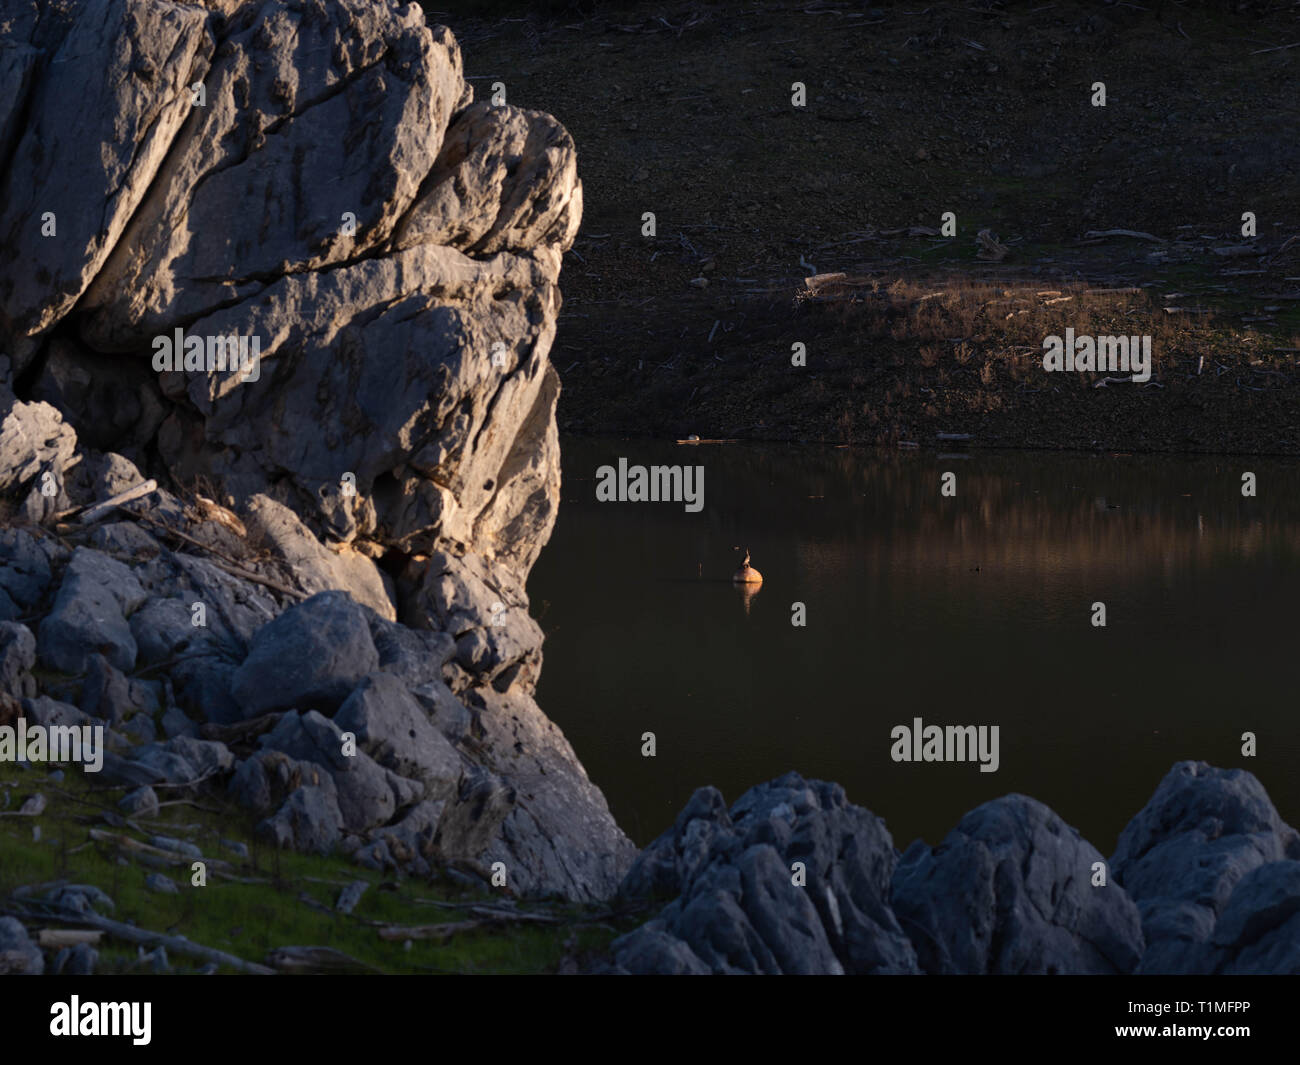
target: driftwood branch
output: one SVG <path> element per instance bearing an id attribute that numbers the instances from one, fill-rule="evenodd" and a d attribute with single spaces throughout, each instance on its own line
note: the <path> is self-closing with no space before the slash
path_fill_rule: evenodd
<path id="1" fill-rule="evenodd" d="M 131 488 L 116 494 L 98 503 L 69 510 L 57 515 L 57 519 L 61 521 L 73 515 L 78 515 L 77 520 L 79 524 L 90 524 L 106 516 L 122 504 L 139 499 L 157 490 L 157 482 L 151 479 L 142 482 Z"/>
<path id="2" fill-rule="evenodd" d="M 259 975 L 274 975 L 275 970 L 243 959 L 225 952 L 194 943 L 183 937 L 154 932 L 117 921 L 92 912 L 80 912 L 61 908 L 53 914 L 53 919 L 98 930 L 112 938 L 148 947 L 162 946 L 170 954 L 191 957 L 229 967 L 245 973 Z M 28 918 L 51 919 L 51 915 L 36 910 L 19 914 Z"/>
<path id="3" fill-rule="evenodd" d="M 507 910 L 484 906 L 474 906 L 469 909 L 473 917 L 466 920 L 428 925 L 405 926 L 387 925 L 378 927 L 378 936 L 387 941 L 424 940 L 432 939 L 445 940 L 457 933 L 487 926 L 509 923 L 557 925 L 566 923 L 563 919 L 548 915 Z"/>
<path id="4" fill-rule="evenodd" d="M 1101 239 L 1113 237 L 1126 237 L 1146 240 L 1159 243 L 1168 243 L 1165 239 L 1148 233 L 1124 229 L 1110 229 L 1099 231 L 1089 231 L 1085 234 L 1083 239 Z"/>
<path id="5" fill-rule="evenodd" d="M 232 869 L 231 864 L 221 859 L 204 857 L 198 859 L 180 853 L 144 843 L 124 834 L 109 832 L 101 829 L 91 828 L 88 833 L 93 841 L 111 844 L 131 853 L 150 856 L 174 864 L 190 864 L 196 861 L 202 861 L 206 867 L 216 869 Z"/>
<path id="6" fill-rule="evenodd" d="M 1300 47 L 1300 41 L 1283 46 L 1278 46 L 1252 51 L 1249 55 L 1254 55 L 1265 54 L 1280 51 L 1288 50 L 1293 48 Z"/>
<path id="7" fill-rule="evenodd" d="M 312 946 L 289 946 L 272 949 L 267 955 L 265 962 L 277 971 L 292 973 L 358 973 L 379 974 L 381 970 L 332 948 Z"/>

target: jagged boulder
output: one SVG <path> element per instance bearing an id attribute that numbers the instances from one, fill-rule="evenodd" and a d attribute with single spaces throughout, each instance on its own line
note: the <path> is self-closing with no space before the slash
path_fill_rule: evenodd
<path id="1" fill-rule="evenodd" d="M 318 786 L 303 786 L 292 792 L 275 814 L 259 823 L 257 832 L 279 847 L 323 854 L 331 853 L 342 837 L 344 825 L 335 795 L 331 789 Z"/>
<path id="2" fill-rule="evenodd" d="M 1099 852 L 1045 805 L 1022 795 L 1012 795 L 984 804 L 965 816 L 937 849 L 918 842 L 904 854 L 893 875 L 892 905 L 915 947 L 923 969 L 930 974 L 1099 974 L 1132 972 L 1145 948 L 1137 908 L 1122 887 L 1110 880 L 1094 886 L 1095 866 L 1103 860 Z"/>
<path id="3" fill-rule="evenodd" d="M 433 724 L 424 708 L 398 679 L 384 671 L 363 678 L 335 715 L 334 722 L 339 729 L 354 734 L 360 747 L 380 765 L 400 775 L 422 781 L 429 798 L 446 798 L 454 792 L 466 764 L 462 756 Z"/>
<path id="4" fill-rule="evenodd" d="M 582 192 L 572 139 L 551 116 L 510 106 L 474 105 L 456 41 L 446 27 L 426 25 L 421 8 L 388 0 L 290 0 L 188 6 L 148 0 L 69 0 L 46 19 L 20 5 L 11 22 L 0 75 L 14 93 L 0 113 L 0 149 L 11 145 L 0 213 L 0 343 L 19 373 L 44 348 L 36 389 L 99 447 L 156 448 L 174 478 L 204 477 L 234 506 L 264 495 L 290 507 L 320 538 L 412 553 L 448 549 L 476 555 L 510 572 L 497 579 L 522 601 L 523 581 L 553 524 L 559 484 L 554 412 L 559 382 L 547 359 L 559 310 L 559 263 L 581 224 Z M 344 551 L 324 560 L 276 515 L 269 515 L 267 535 L 296 562 L 337 571 L 328 578 L 385 614 L 383 576 Z M 157 361 L 180 330 L 180 354 L 197 338 L 197 363 Z M 50 462 L 18 471 L 28 479 Z"/>
<path id="5" fill-rule="evenodd" d="M 320 709 L 333 713 L 367 674 L 378 668 L 378 657 L 363 608 L 343 591 L 322 592 L 287 610 L 257 633 L 252 650 L 233 676 L 232 693 L 248 717 L 287 708 Z"/>
<path id="6" fill-rule="evenodd" d="M 476 716 L 480 768 L 504 782 L 515 793 L 495 839 L 480 857 L 484 861 L 505 861 L 517 891 L 542 893 L 555 890 L 574 899 L 597 900 L 612 896 L 635 855 L 635 848 L 615 823 L 602 792 L 592 783 L 561 730 L 550 721 L 527 692 L 513 689 L 503 694 L 491 688 L 474 693 L 479 704 Z M 479 785 L 479 796 L 499 788 Z"/>
<path id="7" fill-rule="evenodd" d="M 96 310 L 84 328 L 88 339 L 103 350 L 120 349 L 265 288 L 267 278 L 317 269 L 359 257 L 384 241 L 415 197 L 440 148 L 451 114 L 465 94 L 459 50 L 448 30 L 427 27 L 420 7 L 367 0 L 300 0 L 294 3 L 245 4 L 215 29 L 221 41 L 203 75 L 205 106 L 190 106 L 190 92 L 181 94 L 189 124 L 86 297 L 85 306 Z"/>
<path id="8" fill-rule="evenodd" d="M 678 895 L 653 921 L 613 944 L 616 965 L 628 972 L 801 973 L 918 973 L 916 953 L 889 906 L 890 880 L 898 856 L 882 820 L 848 802 L 842 787 L 789 774 L 748 791 L 728 812 L 719 792 L 711 787 L 698 790 L 671 828 L 635 860 L 619 892 L 630 897 Z"/>
<path id="9" fill-rule="evenodd" d="M 7 528 L 0 531 L 0 616 L 6 620 L 14 620 L 30 610 L 43 598 L 53 579 L 52 564 L 60 560 L 67 551 L 46 537 L 37 538 L 22 528 Z"/>
<path id="10" fill-rule="evenodd" d="M 445 552 L 435 552 L 420 568 L 419 576 L 406 582 L 410 590 L 402 605 L 402 618 L 412 626 L 427 625 L 456 634 L 455 661 L 463 670 L 502 691 L 522 678 L 527 682 L 535 679 L 540 670 L 542 630 L 527 612 L 527 602 L 509 583 L 501 581 L 482 560 L 474 556 L 458 557 Z"/>
<path id="11" fill-rule="evenodd" d="M 121 671 L 134 669 L 137 647 L 127 617 L 146 600 L 147 594 L 129 567 L 119 561 L 92 549 L 78 547 L 67 566 L 51 612 L 40 624 L 38 639 L 39 657 L 48 667 L 72 674 L 85 673 L 92 655 L 99 653 Z"/>
<path id="12" fill-rule="evenodd" d="M 242 807 L 259 814 L 265 814 L 280 806 L 288 796 L 301 787 L 323 787 L 337 803 L 332 778 L 326 768 L 312 762 L 301 762 L 275 749 L 261 749 L 238 763 L 227 784 L 227 794 Z"/>
<path id="13" fill-rule="evenodd" d="M 1239 880 L 1219 917 L 1198 970 L 1217 973 L 1266 975 L 1275 974 L 1300 975 L 1300 861 L 1288 860 L 1258 866 Z"/>
<path id="14" fill-rule="evenodd" d="M 582 212 L 582 187 L 577 178 L 576 148 L 566 130 L 550 115 L 485 101 L 471 104 L 457 115 L 444 140 L 443 147 L 416 201 L 397 229 L 394 243 L 399 249 L 420 244 L 450 245 L 474 256 L 488 256 L 504 250 L 524 250 L 547 245 L 568 247 L 576 235 Z"/>
<path id="15" fill-rule="evenodd" d="M 4 174 L 0 215 L 0 325 L 19 356 L 34 349 L 23 342 L 39 336 L 66 315 L 101 270 L 151 187 L 192 107 L 187 85 L 203 78 L 213 45 L 204 10 L 196 6 L 140 0 L 102 0 L 77 4 L 53 53 L 38 56 L 23 126 Z"/>
<path id="16" fill-rule="evenodd" d="M 0 386 L 0 492 L 12 492 L 33 482 L 40 475 L 43 482 L 34 485 L 35 491 L 58 492 L 64 472 L 73 464 L 77 435 L 55 407 L 45 402 L 22 402 L 5 386 Z"/>
<path id="17" fill-rule="evenodd" d="M 36 683 L 30 672 L 36 663 L 36 640 L 27 627 L 15 622 L 5 621 L 0 623 L 0 690 L 18 699 L 29 698 L 36 696 Z"/>
<path id="18" fill-rule="evenodd" d="M 313 710 L 303 714 L 293 711 L 283 715 L 273 730 L 259 740 L 263 748 L 281 752 L 300 762 L 314 763 L 324 768 L 333 779 L 339 810 L 348 831 L 359 832 L 388 822 L 397 810 L 421 798 L 425 792 L 422 785 L 382 767 L 360 749 L 352 754 L 345 754 L 342 730 L 332 721 Z"/>
<path id="19" fill-rule="evenodd" d="M 0 974 L 42 975 L 45 967 L 44 958 L 39 946 L 30 939 L 24 926 L 14 917 L 5 916 L 0 918 Z"/>
<path id="20" fill-rule="evenodd" d="M 264 495 L 252 496 L 243 515 L 249 535 L 253 540 L 276 554 L 292 570 L 297 584 L 310 594 L 331 590 L 345 590 L 358 602 L 391 622 L 396 616 L 391 578 L 381 572 L 371 558 L 347 548 L 332 552 L 318 540 L 292 510 Z"/>
<path id="21" fill-rule="evenodd" d="M 1259 780 L 1247 771 L 1218 769 L 1201 762 L 1184 761 L 1172 767 L 1142 811 L 1124 829 L 1110 862 L 1114 877 L 1139 905 L 1147 947 L 1140 971 L 1154 973 L 1202 972 L 1207 960 L 1203 949 L 1237 886 L 1250 872 L 1269 863 L 1300 859 L 1300 834 L 1282 821 Z"/>
<path id="22" fill-rule="evenodd" d="M 151 772 L 154 779 L 143 783 L 189 784 L 221 775 L 233 768 L 235 761 L 234 755 L 225 745 L 217 741 L 201 740 L 186 736 L 178 736 L 165 741 L 146 744 L 132 752 L 131 760 L 136 767 Z"/>

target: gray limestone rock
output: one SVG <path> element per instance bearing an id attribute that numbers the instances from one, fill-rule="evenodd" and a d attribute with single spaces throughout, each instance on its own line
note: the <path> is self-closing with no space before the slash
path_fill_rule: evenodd
<path id="1" fill-rule="evenodd" d="M 137 646 L 127 618 L 148 596 L 127 565 L 89 548 L 77 547 L 68 564 L 51 612 L 40 624 L 38 632 L 38 650 L 41 661 L 50 668 L 73 674 L 85 673 L 93 654 L 100 653 L 118 670 L 131 671 L 135 665 Z"/>
<path id="2" fill-rule="evenodd" d="M 636 972 L 794 973 L 918 973 L 916 952 L 889 906 L 890 880 L 898 856 L 882 820 L 848 802 L 840 786 L 807 780 L 792 773 L 750 790 L 728 812 L 717 789 L 700 788 L 669 830 L 636 858 L 619 891 L 628 897 L 676 897 L 652 922 L 612 945 L 619 968 Z"/>
<path id="3" fill-rule="evenodd" d="M 1103 856 L 1045 805 L 1021 795 L 1012 795 L 984 804 L 965 816 L 939 847 L 932 849 L 918 842 L 903 855 L 893 875 L 892 905 L 915 946 L 922 968 L 931 973 L 984 974 L 1100 974 L 1133 972 L 1145 946 L 1137 907 L 1115 880 L 1094 887 L 1094 868 Z"/>
<path id="4" fill-rule="evenodd" d="M 44 957 L 39 947 L 32 941 L 23 925 L 15 917 L 0 917 L 0 973 L 35 975 L 41 975 L 45 968 Z"/>
<path id="5" fill-rule="evenodd" d="M 1300 859 L 1300 835 L 1281 819 L 1258 779 L 1244 770 L 1221 770 L 1199 762 L 1180 762 L 1171 769 L 1148 802 L 1123 831 L 1110 861 L 1113 875 L 1140 907 L 1147 946 L 1141 972 L 1197 972 L 1204 963 L 1203 947 L 1239 882 L 1250 872 L 1268 863 Z"/>
<path id="6" fill-rule="evenodd" d="M 378 658 L 363 609 L 344 592 L 322 592 L 284 612 L 257 633 L 251 653 L 234 674 L 232 693 L 248 717 L 293 707 L 304 709 L 320 708 L 333 714 L 365 675 L 378 668 Z"/>

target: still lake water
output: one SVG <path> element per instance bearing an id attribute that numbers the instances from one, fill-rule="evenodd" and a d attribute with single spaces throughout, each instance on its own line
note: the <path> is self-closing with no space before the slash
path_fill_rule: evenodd
<path id="1" fill-rule="evenodd" d="M 1287 822 L 1300 825 L 1297 610 L 1300 606 L 1300 466 L 1288 460 L 973 451 L 961 460 L 936 454 L 778 445 L 701 445 L 565 438 L 559 521 L 529 580 L 532 609 L 547 635 L 538 702 L 566 734 L 624 830 L 641 846 L 666 829 L 697 786 L 715 784 L 731 804 L 746 788 L 790 770 L 843 784 L 850 800 L 884 817 L 900 850 L 917 836 L 936 844 L 974 805 L 1013 791 L 1046 802 L 1105 854 L 1175 761 L 1188 758 L 1255 772 Z M 981 774 L 977 763 L 894 763 L 890 730 L 918 717 L 926 724 L 1000 726 L 1000 769 Z M 680 503 L 596 502 L 596 469 L 630 463 L 704 465 L 705 507 L 689 514 Z M 751 599 L 729 582 L 740 560 L 732 546 L 748 546 L 765 582 Z M 1241 497 L 1242 472 L 1258 475 L 1258 498 Z M 957 474 L 957 497 L 940 498 L 940 476 Z M 1241 733 L 1258 736 L 1258 757 L 1242 757 Z M 657 757 L 641 757 L 644 732 L 656 733 Z M 1092 626 L 1092 603 L 1106 604 L 1106 628 Z M 806 605 L 807 627 L 790 624 L 795 601 Z"/>

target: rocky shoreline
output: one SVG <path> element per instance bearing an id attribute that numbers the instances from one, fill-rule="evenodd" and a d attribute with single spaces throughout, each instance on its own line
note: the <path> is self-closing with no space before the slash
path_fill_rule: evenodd
<path id="1" fill-rule="evenodd" d="M 1044 804 L 1023 795 L 1009 795 L 973 809 L 936 848 L 917 840 L 900 856 L 881 818 L 848 802 L 841 787 L 792 774 L 751 789 L 728 810 L 716 788 L 700 788 L 670 830 L 639 854 L 620 890 L 629 897 L 677 896 L 651 922 L 613 943 L 614 971 L 639 973 L 1004 974 L 1276 974 L 1300 972 L 1300 834 L 1281 820 L 1259 781 L 1248 772 L 1183 761 L 1174 766 L 1143 809 L 1129 823 L 1108 860 Z"/>

